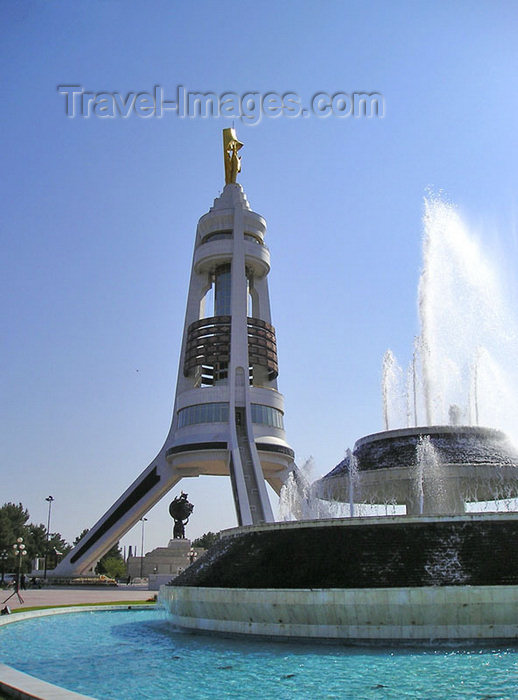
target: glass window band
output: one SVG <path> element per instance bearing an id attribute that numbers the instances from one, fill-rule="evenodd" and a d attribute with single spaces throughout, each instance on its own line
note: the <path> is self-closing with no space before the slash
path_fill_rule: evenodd
<path id="1" fill-rule="evenodd" d="M 224 422 L 228 422 L 229 416 L 229 404 L 225 402 L 219 403 L 209 403 L 190 406 L 180 410 L 178 413 L 178 429 L 190 425 L 203 423 Z"/>
<path id="2" fill-rule="evenodd" d="M 282 412 L 270 406 L 255 404 L 251 404 L 252 421 L 253 423 L 262 424 L 281 429 L 284 429 Z"/>

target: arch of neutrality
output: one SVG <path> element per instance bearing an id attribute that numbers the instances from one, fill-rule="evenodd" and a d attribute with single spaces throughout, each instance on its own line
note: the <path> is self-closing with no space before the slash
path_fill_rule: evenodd
<path id="1" fill-rule="evenodd" d="M 196 233 L 172 423 L 168 436 L 158 455 L 52 572 L 53 576 L 76 576 L 85 572 L 183 478 L 204 475 L 230 476 L 238 523 L 244 525 L 273 522 L 273 515 L 264 480 L 278 493 L 294 465 L 294 454 L 287 442 L 283 425 L 284 401 L 277 389 L 278 369 L 275 330 L 272 325 L 267 277 L 270 269 L 270 253 L 265 244 L 266 223 L 263 217 L 252 211 L 242 188 L 235 180 L 242 166 L 239 152 L 242 147 L 233 129 L 223 129 L 225 187 L 209 211 L 200 218 Z"/>

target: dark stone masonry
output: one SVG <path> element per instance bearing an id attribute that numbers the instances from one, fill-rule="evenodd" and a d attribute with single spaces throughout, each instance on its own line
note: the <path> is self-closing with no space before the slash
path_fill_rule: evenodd
<path id="1" fill-rule="evenodd" d="M 415 465 L 417 456 L 417 448 L 420 438 L 428 436 L 433 447 L 441 463 L 445 465 L 511 467 L 516 467 L 518 472 L 518 454 L 515 448 L 504 433 L 498 430 L 471 426 L 454 427 L 450 426 L 434 426 L 429 428 L 409 429 L 373 434 L 360 439 L 355 444 L 353 452 L 359 472 L 405 466 L 409 467 Z M 322 479 L 332 478 L 348 472 L 349 461 L 345 459 Z"/>
<path id="2" fill-rule="evenodd" d="M 433 522 L 412 520 L 403 522 L 387 518 L 386 524 L 378 519 L 369 525 L 367 518 L 357 522 L 308 523 L 307 527 L 268 528 L 224 536 L 199 560 L 173 581 L 170 585 L 187 586 L 240 588 L 355 588 L 466 585 L 518 585 L 518 519 L 501 514 L 438 519 Z"/>

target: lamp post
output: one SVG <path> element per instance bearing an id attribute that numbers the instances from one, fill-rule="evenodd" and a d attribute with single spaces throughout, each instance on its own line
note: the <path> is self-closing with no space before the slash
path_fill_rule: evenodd
<path id="1" fill-rule="evenodd" d="M 5 576 L 5 563 L 8 557 L 8 553 L 5 549 L 0 552 L 0 558 L 2 563 L 1 582 L 2 586 L 4 584 Z"/>
<path id="2" fill-rule="evenodd" d="M 48 520 L 46 538 L 46 544 L 44 562 L 44 579 L 46 579 L 47 573 L 47 562 L 49 543 L 50 528 L 51 514 L 51 509 L 54 498 L 53 496 L 49 496 L 44 499 L 49 503 L 48 512 Z"/>
<path id="3" fill-rule="evenodd" d="M 140 577 L 142 580 L 143 576 L 143 572 L 144 552 L 144 525 L 147 520 L 148 519 L 144 517 L 140 519 L 142 523 L 141 546 L 141 552 L 140 573 Z"/>
<path id="4" fill-rule="evenodd" d="M 17 573 L 14 592 L 2 603 L 6 603 L 12 596 L 17 595 L 19 601 L 22 605 L 25 602 L 19 592 L 20 587 L 20 583 L 22 562 L 23 557 L 27 555 L 27 552 L 24 544 L 23 543 L 23 538 L 20 536 L 12 546 L 13 551 L 14 555 L 18 557 L 18 562 Z"/>
<path id="5" fill-rule="evenodd" d="M 22 557 L 28 555 L 24 544 L 23 543 L 23 538 L 19 537 L 13 545 L 13 549 L 15 556 L 18 556 L 18 569 L 16 582 L 16 586 L 19 592 L 20 584 Z"/>
<path id="6" fill-rule="evenodd" d="M 196 558 L 198 553 L 191 547 L 188 553 L 189 559 L 189 563 L 192 564 Z"/>

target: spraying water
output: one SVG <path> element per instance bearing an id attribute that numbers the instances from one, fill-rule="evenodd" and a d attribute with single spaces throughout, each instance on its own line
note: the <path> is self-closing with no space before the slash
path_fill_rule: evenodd
<path id="1" fill-rule="evenodd" d="M 348 461 L 349 483 L 349 513 L 350 517 L 354 517 L 355 513 L 355 504 L 354 499 L 358 484 L 358 479 L 359 477 L 357 459 L 349 448 L 346 454 L 346 458 Z"/>
<path id="2" fill-rule="evenodd" d="M 426 198 L 423 222 L 423 264 L 418 290 L 419 335 L 414 339 L 412 357 L 405 372 L 390 349 L 383 358 L 382 385 L 383 419 L 385 432 L 410 427 L 412 432 L 380 438 L 369 436 L 357 442 L 353 453 L 349 450 L 343 461 L 320 482 L 319 499 L 305 474 L 291 476 L 281 494 L 281 506 L 295 518 L 335 517 L 346 514 L 334 512 L 338 503 L 329 500 L 334 496 L 347 506 L 350 517 L 379 513 L 380 506 L 403 507 L 412 515 L 464 513 L 465 504 L 494 498 L 497 508 L 516 509 L 518 488 L 515 452 L 505 445 L 506 435 L 486 429 L 498 428 L 515 442 L 518 436 L 518 335 L 516 322 L 507 305 L 499 269 L 487 256 L 454 207 L 437 197 Z M 413 439 L 415 447 L 414 459 L 407 450 Z M 369 505 L 375 510 L 371 513 L 365 510 Z M 454 426 L 445 430 L 438 426 Z"/>
<path id="3" fill-rule="evenodd" d="M 384 428 L 424 425 L 445 425 L 454 420 L 456 424 L 486 426 L 500 428 L 513 437 L 517 434 L 518 422 L 517 397 L 518 379 L 517 373 L 518 339 L 515 320 L 507 307 L 498 269 L 484 253 L 455 208 L 435 196 L 425 199 L 423 246 L 423 267 L 418 288 L 418 304 L 420 334 L 415 343 L 413 358 L 407 371 L 406 416 L 401 420 L 401 411 L 390 409 L 400 403 L 400 388 L 391 377 L 397 364 L 393 354 L 386 354 L 383 365 Z"/>
<path id="4" fill-rule="evenodd" d="M 313 458 L 309 458 L 302 467 L 296 467 L 290 474 L 284 485 L 282 486 L 279 501 L 279 516 L 281 521 L 343 517 L 347 515 L 347 506 L 342 503 L 324 500 L 315 496 L 313 487 L 311 483 L 311 474 L 314 468 Z"/>
<path id="5" fill-rule="evenodd" d="M 420 515 L 425 514 L 448 512 L 446 501 L 446 492 L 444 480 L 445 476 L 437 453 L 430 439 L 430 435 L 422 435 L 419 439 L 416 450 L 415 483 L 417 506 L 417 510 Z"/>
<path id="6" fill-rule="evenodd" d="M 401 423 L 403 416 L 406 412 L 406 392 L 403 385 L 403 372 L 390 348 L 386 352 L 383 359 L 382 378 L 382 392 L 384 423 L 385 430 L 389 430 L 393 427 L 398 427 Z"/>

